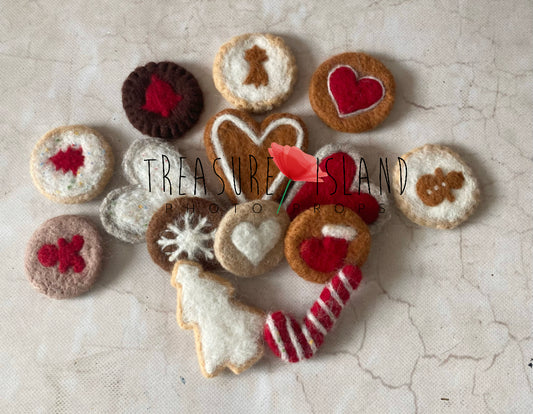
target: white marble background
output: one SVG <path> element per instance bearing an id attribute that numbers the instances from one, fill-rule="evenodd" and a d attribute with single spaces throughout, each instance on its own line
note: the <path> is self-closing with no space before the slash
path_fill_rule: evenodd
<path id="1" fill-rule="evenodd" d="M 0 253 L 0 412 L 202 412 L 533 413 L 532 324 L 532 78 L 533 4 L 529 1 L 452 0 L 287 2 L 213 1 L 0 1 Z M 251 31 L 268 31 L 283 36 L 294 51 L 301 72 L 295 93 L 280 110 L 300 114 L 310 129 L 311 152 L 330 141 L 357 142 L 377 180 L 379 155 L 393 158 L 423 143 L 442 143 L 461 153 L 479 177 L 484 200 L 469 222 L 450 232 L 417 227 L 395 210 L 390 224 L 374 240 L 361 289 L 317 357 L 306 363 L 287 366 L 270 355 L 239 377 L 227 372 L 214 380 L 203 379 L 197 366 L 192 332 L 179 330 L 175 320 L 175 292 L 166 275 L 150 261 L 145 245 L 130 246 L 106 236 L 105 270 L 92 292 L 75 300 L 57 301 L 41 295 L 30 286 L 23 271 L 24 245 L 38 224 L 58 214 L 83 213 L 100 223 L 96 211 L 103 196 L 82 206 L 57 205 L 41 196 L 31 183 L 28 165 L 32 146 L 45 131 L 63 124 L 84 123 L 106 133 L 119 160 L 138 133 L 128 122 L 121 105 L 120 84 L 138 64 L 167 59 L 182 64 L 196 75 L 205 93 L 206 107 L 199 124 L 177 146 L 188 156 L 206 159 L 201 145 L 202 127 L 211 115 L 228 106 L 214 88 L 210 68 L 218 47 L 232 36 Z M 380 58 L 397 79 L 397 102 L 388 120 L 375 131 L 357 135 L 337 133 L 324 126 L 310 108 L 306 92 L 312 72 L 327 56 L 349 50 L 364 51 Z M 321 288 L 297 279 L 285 263 L 269 275 L 237 283 L 243 299 L 267 309 L 286 309 L 300 318 Z M 106 191 L 126 183 L 118 171 Z"/>

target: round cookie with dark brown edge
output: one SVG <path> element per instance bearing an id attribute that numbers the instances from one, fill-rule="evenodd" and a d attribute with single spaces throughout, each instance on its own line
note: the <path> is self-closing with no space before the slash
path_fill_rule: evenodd
<path id="1" fill-rule="evenodd" d="M 396 163 L 392 178 L 394 198 L 398 207 L 407 218 L 420 225 L 440 229 L 451 229 L 461 224 L 473 213 L 480 200 L 480 192 L 478 182 L 471 169 L 461 158 L 457 153 L 442 145 L 427 144 L 421 147 L 416 148 L 401 156 L 406 165 Z"/>
<path id="2" fill-rule="evenodd" d="M 30 281 L 39 291 L 48 296 L 58 299 L 75 297 L 89 290 L 97 278 L 100 272 L 103 251 L 101 237 L 92 223 L 84 217 L 72 215 L 64 215 L 47 220 L 34 232 L 27 245 L 25 257 L 25 266 L 27 275 Z"/>
<path id="3" fill-rule="evenodd" d="M 309 91 L 309 97 L 312 108 L 325 124 L 338 131 L 356 133 L 373 129 L 387 117 L 393 105 L 395 96 L 395 82 L 392 74 L 380 61 L 368 55 L 361 53 L 344 53 L 332 57 L 321 64 L 312 76 Z"/>
<path id="4" fill-rule="evenodd" d="M 136 68 L 125 81 L 122 88 L 122 98 L 123 106 L 129 120 L 135 128 L 147 135 L 168 139 L 177 138 L 181 136 L 191 128 L 198 120 L 203 108 L 203 94 L 195 77 L 181 66 L 171 62 L 151 62 L 146 65 Z"/>
<path id="5" fill-rule="evenodd" d="M 355 264 L 360 267 L 365 261 L 370 250 L 371 240 L 369 229 L 359 215 L 350 209 L 344 208 L 340 205 L 322 205 L 318 208 L 310 208 L 296 217 L 291 223 L 285 237 L 285 256 L 292 269 L 301 277 L 306 280 L 317 283 L 325 283 L 330 279 L 346 264 Z"/>
<path id="6" fill-rule="evenodd" d="M 165 270 L 171 272 L 175 263 L 180 260 L 188 260 L 200 263 L 205 269 L 213 269 L 219 266 L 213 251 L 214 238 L 216 230 L 225 212 L 218 204 L 204 198 L 183 196 L 164 204 L 155 212 L 150 221 L 146 234 L 146 239 L 148 251 L 154 262 Z"/>
<path id="7" fill-rule="evenodd" d="M 290 220 L 284 209 L 280 209 L 277 215 L 278 203 L 271 201 L 257 200 L 238 205 L 228 211 L 221 221 L 215 237 L 214 249 L 216 257 L 223 268 L 238 276 L 249 277 L 264 274 L 276 266 L 284 258 L 284 239 Z"/>

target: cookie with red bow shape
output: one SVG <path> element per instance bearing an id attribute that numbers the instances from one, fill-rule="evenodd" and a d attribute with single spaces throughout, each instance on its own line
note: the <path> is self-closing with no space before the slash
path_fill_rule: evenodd
<path id="1" fill-rule="evenodd" d="M 333 205 L 324 205 L 317 208 L 311 207 L 296 217 L 291 223 L 285 237 L 285 256 L 292 269 L 301 277 L 306 280 L 317 283 L 324 283 L 333 278 L 339 270 L 347 264 L 353 264 L 360 266 L 365 262 L 370 250 L 371 240 L 370 232 L 367 226 L 360 216 L 350 209 Z"/>
<path id="2" fill-rule="evenodd" d="M 283 204 L 290 218 L 294 219 L 297 215 L 311 207 L 332 204 L 350 209 L 357 213 L 368 226 L 372 234 L 376 234 L 391 217 L 387 192 L 376 185 L 368 178 L 368 173 L 364 159 L 353 146 L 342 144 L 328 144 L 316 152 L 315 157 L 319 164 L 319 171 L 324 173 L 318 183 L 296 181 L 289 190 Z M 316 164 L 314 170 L 310 172 L 316 175 Z"/>
<path id="3" fill-rule="evenodd" d="M 312 76 L 309 91 L 309 97 L 312 108 L 325 124 L 338 131 L 356 133 L 366 131 L 374 128 L 386 118 L 393 106 L 395 94 L 395 82 L 392 74 L 380 61 L 368 55 L 361 53 L 344 53 L 332 57 L 321 64 Z"/>
<path id="4" fill-rule="evenodd" d="M 272 143 L 294 146 L 306 151 L 308 139 L 306 126 L 300 118 L 288 113 L 273 114 L 267 117 L 260 123 L 256 122 L 251 116 L 242 111 L 231 109 L 226 109 L 213 116 L 206 125 L 204 136 L 204 142 L 208 157 L 213 165 L 216 173 L 222 181 L 224 191 L 233 202 L 240 203 L 257 199 L 279 201 L 289 180 L 280 171 L 268 153 L 268 149 Z"/>

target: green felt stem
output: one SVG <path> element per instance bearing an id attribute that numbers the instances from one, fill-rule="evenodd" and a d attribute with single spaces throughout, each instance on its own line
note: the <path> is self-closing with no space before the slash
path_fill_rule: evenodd
<path id="1" fill-rule="evenodd" d="M 275 214 L 279 214 L 280 209 L 284 199 L 287 191 L 292 180 L 290 178 L 289 180 L 286 187 L 281 200 L 277 210 L 277 213 Z"/>

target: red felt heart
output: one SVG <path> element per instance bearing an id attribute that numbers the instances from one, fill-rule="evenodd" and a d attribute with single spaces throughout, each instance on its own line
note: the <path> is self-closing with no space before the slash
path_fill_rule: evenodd
<path id="1" fill-rule="evenodd" d="M 336 105 L 339 116 L 344 117 L 356 114 L 362 111 L 367 110 L 374 106 L 384 97 L 385 93 L 383 85 L 379 80 L 371 77 L 363 77 L 358 79 L 355 70 L 349 66 L 343 65 L 337 67 L 331 71 L 328 77 L 328 89 Z"/>
<path id="2" fill-rule="evenodd" d="M 323 159 L 319 167 L 329 175 L 323 178 L 323 182 L 318 184 L 309 182 L 303 184 L 301 188 L 292 200 L 287 208 L 287 212 L 292 220 L 295 216 L 316 204 L 326 205 L 329 204 L 339 204 L 354 211 L 364 220 L 366 224 L 370 224 L 377 220 L 379 213 L 379 204 L 375 198 L 369 194 L 365 193 L 351 192 L 349 190 L 354 180 L 357 168 L 353 159 L 350 155 L 342 152 L 338 152 Z"/>
<path id="3" fill-rule="evenodd" d="M 341 268 L 348 251 L 348 241 L 340 238 L 329 237 L 319 238 L 314 237 L 304 240 L 300 245 L 300 255 L 310 268 L 317 271 L 325 273 L 335 271 Z"/>

